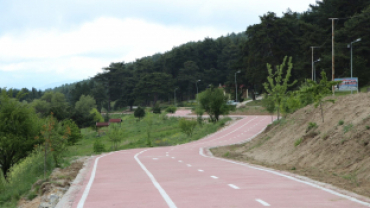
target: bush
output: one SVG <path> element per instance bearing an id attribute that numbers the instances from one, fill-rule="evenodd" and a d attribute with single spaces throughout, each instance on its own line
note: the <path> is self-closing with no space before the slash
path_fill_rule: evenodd
<path id="1" fill-rule="evenodd" d="M 343 125 L 344 123 L 343 119 L 342 121 L 341 119 L 338 123 L 338 125 Z"/>
<path id="2" fill-rule="evenodd" d="M 93 145 L 93 151 L 96 153 L 100 153 L 105 151 L 105 147 L 103 143 L 99 140 L 96 140 Z"/>
<path id="3" fill-rule="evenodd" d="M 137 106 L 137 110 L 136 108 L 134 112 L 134 117 L 138 118 L 139 120 L 145 116 L 145 112 L 144 108 L 143 108 L 139 106 L 138 108 Z"/>
<path id="4" fill-rule="evenodd" d="M 96 108 L 94 108 L 90 111 L 90 115 L 94 116 L 93 117 L 93 120 L 96 122 L 104 122 L 104 118 L 102 116 L 98 111 Z"/>
<path id="5" fill-rule="evenodd" d="M 68 145 L 73 145 L 77 143 L 81 138 L 82 140 L 82 135 L 80 130 L 77 125 L 73 120 L 69 119 L 68 120 L 64 120 L 62 123 L 63 126 L 68 126 L 70 130 L 70 135 L 68 137 Z"/>
<path id="6" fill-rule="evenodd" d="M 195 126 L 196 128 L 197 122 L 198 121 L 191 120 L 187 120 L 183 118 L 179 120 L 179 125 L 181 132 L 185 133 L 186 135 L 191 137 L 193 133 Z"/>
<path id="7" fill-rule="evenodd" d="M 160 108 L 158 103 L 156 104 L 155 105 L 152 109 L 153 113 L 158 114 L 162 113 L 161 112 L 161 108 Z"/>
<path id="8" fill-rule="evenodd" d="M 175 113 L 177 109 L 175 106 L 170 106 L 166 108 L 168 109 L 164 110 L 168 113 Z"/>
<path id="9" fill-rule="evenodd" d="M 203 125 L 203 119 L 202 117 L 204 113 L 204 109 L 203 109 L 199 107 L 198 106 L 195 110 L 195 112 L 197 115 L 197 121 L 199 125 Z"/>

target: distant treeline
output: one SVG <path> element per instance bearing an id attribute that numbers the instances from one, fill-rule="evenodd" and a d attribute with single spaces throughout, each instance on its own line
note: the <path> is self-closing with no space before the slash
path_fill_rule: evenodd
<path id="1" fill-rule="evenodd" d="M 301 82 L 312 76 L 312 55 L 311 46 L 321 46 L 314 49 L 314 60 L 320 58 L 320 62 L 314 63 L 319 80 L 321 71 L 325 71 L 330 76 L 332 72 L 332 22 L 328 18 L 341 18 L 335 21 L 335 77 L 350 77 L 350 49 L 346 46 L 361 37 L 362 41 L 353 45 L 353 76 L 358 77 L 360 86 L 369 85 L 370 77 L 370 38 L 370 0 L 324 0 L 317 1 L 316 5 L 310 5 L 306 12 L 299 13 L 288 10 L 280 18 L 274 13 L 269 12 L 260 17 L 261 22 L 248 27 L 245 32 L 236 34 L 232 33 L 216 39 L 206 38 L 202 41 L 190 42 L 174 48 L 168 52 L 138 59 L 132 63 L 117 62 L 103 68 L 104 72 L 97 75 L 91 79 L 69 85 L 65 85 L 52 89 L 66 95 L 67 100 L 72 103 L 76 102 L 82 94 L 93 95 L 99 108 L 114 100 L 116 106 L 149 105 L 159 100 L 164 101 L 171 101 L 176 90 L 177 101 L 194 99 L 197 90 L 202 91 L 211 84 L 215 86 L 222 85 L 229 93 L 235 93 L 235 74 L 238 70 L 242 71 L 236 77 L 239 87 L 248 88 L 250 93 L 263 93 L 263 85 L 268 75 L 266 64 L 270 63 L 274 66 L 280 63 L 285 56 L 293 57 L 292 79 Z"/>

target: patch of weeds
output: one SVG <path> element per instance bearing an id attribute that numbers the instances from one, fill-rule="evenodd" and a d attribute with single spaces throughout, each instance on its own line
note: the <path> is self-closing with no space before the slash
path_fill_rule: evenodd
<path id="1" fill-rule="evenodd" d="M 324 140 L 326 140 L 329 136 L 329 134 L 327 133 L 323 133 L 325 134 L 322 134 L 321 138 Z"/>
<path id="2" fill-rule="evenodd" d="M 296 167 L 293 166 L 291 169 L 292 170 L 296 170 Z"/>
<path id="3" fill-rule="evenodd" d="M 343 130 L 344 134 L 348 132 L 353 128 L 353 124 L 349 124 L 345 126 L 344 125 Z"/>
<path id="4" fill-rule="evenodd" d="M 343 125 L 344 123 L 343 119 L 342 121 L 341 119 L 338 123 L 338 125 Z"/>
<path id="5" fill-rule="evenodd" d="M 39 195 L 34 191 L 32 191 L 27 195 L 27 199 L 30 201 L 37 197 Z"/>
<path id="6" fill-rule="evenodd" d="M 368 125 L 364 127 L 368 130 L 370 129 L 370 126 L 369 127 Z"/>
<path id="7" fill-rule="evenodd" d="M 257 148 L 261 146 L 267 141 L 272 138 L 270 137 L 263 137 L 265 138 L 261 138 L 259 142 L 250 148 L 249 150 L 251 150 L 255 148 Z"/>
<path id="8" fill-rule="evenodd" d="M 306 133 L 311 130 L 316 128 L 319 126 L 314 122 L 309 122 L 308 126 L 306 130 Z"/>
<path id="9" fill-rule="evenodd" d="M 229 155 L 229 151 L 227 152 L 222 156 L 224 157 L 228 157 Z"/>
<path id="10" fill-rule="evenodd" d="M 341 176 L 343 178 L 350 181 L 352 183 L 356 185 L 356 186 L 360 186 L 359 185 L 357 178 L 357 175 L 355 174 L 350 174 Z"/>
<path id="11" fill-rule="evenodd" d="M 303 140 L 303 138 L 300 138 L 296 140 L 294 144 L 295 147 L 299 145 L 300 145 Z"/>
<path id="12" fill-rule="evenodd" d="M 273 125 L 278 125 L 282 126 L 286 124 L 287 122 L 287 120 L 283 118 L 282 118 L 278 120 L 275 120 L 273 123 Z"/>

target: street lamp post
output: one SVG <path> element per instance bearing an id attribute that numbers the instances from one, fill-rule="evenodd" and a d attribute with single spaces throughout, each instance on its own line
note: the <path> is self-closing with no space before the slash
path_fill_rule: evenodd
<path id="1" fill-rule="evenodd" d="M 313 62 L 314 73 L 313 74 L 313 79 L 316 83 L 316 70 L 314 66 L 314 64 L 321 61 L 320 57 L 318 60 L 314 61 Z"/>
<path id="2" fill-rule="evenodd" d="M 353 76 L 353 52 L 352 48 L 354 48 L 352 46 L 353 44 L 361 41 L 361 38 L 358 38 L 358 39 L 352 42 L 351 43 L 349 47 L 351 48 L 351 80 Z M 352 93 L 352 88 L 351 90 L 351 95 Z"/>
<path id="3" fill-rule="evenodd" d="M 235 74 L 235 82 L 236 92 L 236 96 L 235 94 L 236 100 L 235 98 L 236 102 L 238 101 L 237 98 L 237 87 L 236 74 L 241 72 L 239 69 Z"/>
<path id="4" fill-rule="evenodd" d="M 319 46 L 311 46 L 312 52 L 312 82 L 314 79 L 314 48 L 322 48 Z"/>
<path id="5" fill-rule="evenodd" d="M 176 107 L 176 90 L 179 88 L 175 88 L 174 91 L 174 104 Z"/>
<path id="6" fill-rule="evenodd" d="M 198 88 L 197 83 L 202 80 L 197 80 L 196 83 L 197 93 L 196 98 L 197 100 L 198 92 Z"/>

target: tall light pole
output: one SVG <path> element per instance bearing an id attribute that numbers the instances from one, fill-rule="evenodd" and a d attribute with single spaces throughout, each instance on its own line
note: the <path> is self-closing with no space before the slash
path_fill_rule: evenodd
<path id="1" fill-rule="evenodd" d="M 236 93 L 235 98 L 236 96 L 236 103 L 238 101 L 237 98 L 237 87 L 236 74 L 241 72 L 239 69 L 235 74 L 235 81 Z"/>
<path id="2" fill-rule="evenodd" d="M 313 79 L 316 83 L 316 68 L 314 71 L 314 76 L 313 74 L 314 79 Z M 318 60 L 314 61 L 313 60 L 313 65 L 316 63 L 321 61 L 320 57 Z M 314 66 L 314 68 L 315 68 L 315 67 Z"/>
<path id="3" fill-rule="evenodd" d="M 328 19 L 332 20 L 332 81 L 334 81 L 335 73 L 335 45 L 334 47 L 335 41 L 334 43 L 335 38 L 334 27 L 335 20 L 337 20 L 340 18 L 330 18 Z M 332 88 L 333 96 L 334 94 L 334 85 Z"/>
<path id="4" fill-rule="evenodd" d="M 197 100 L 198 92 L 198 88 L 197 83 L 202 80 L 198 80 L 196 81 L 196 85 L 197 91 L 196 98 Z"/>
<path id="5" fill-rule="evenodd" d="M 176 107 L 176 90 L 179 88 L 175 88 L 174 91 L 174 104 Z"/>
<path id="6" fill-rule="evenodd" d="M 349 47 L 351 48 L 351 80 L 353 76 L 353 52 L 352 48 L 354 48 L 352 46 L 353 44 L 361 41 L 361 38 L 358 38 L 358 39 L 352 42 L 351 43 Z M 351 95 L 352 93 L 352 88 L 351 90 Z"/>
<path id="7" fill-rule="evenodd" d="M 314 79 L 314 48 L 322 48 L 319 46 L 311 46 L 312 52 L 312 82 Z"/>

